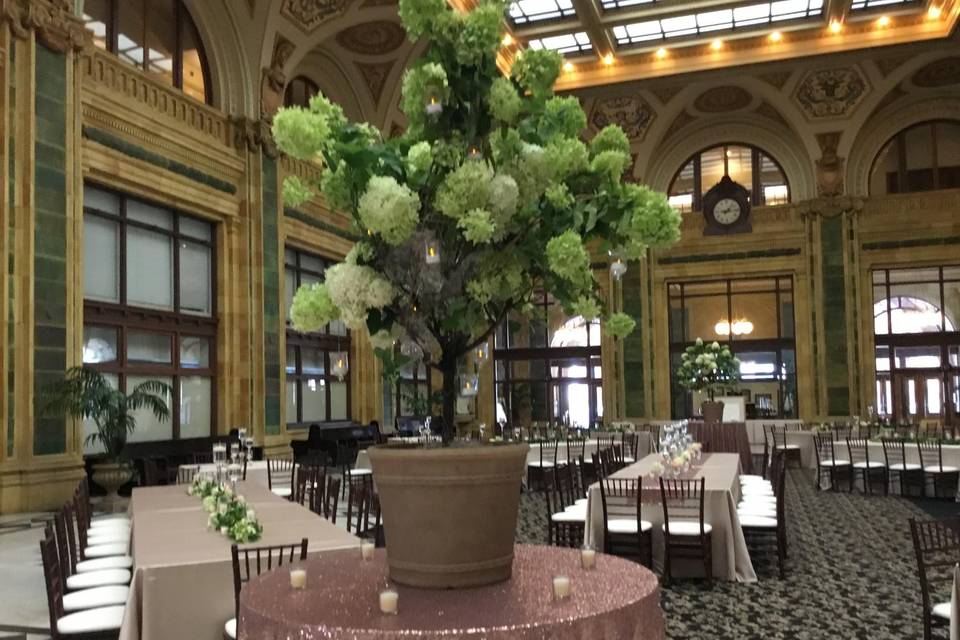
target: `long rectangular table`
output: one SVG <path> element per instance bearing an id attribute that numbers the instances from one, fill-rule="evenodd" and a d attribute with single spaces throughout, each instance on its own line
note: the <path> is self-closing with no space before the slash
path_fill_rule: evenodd
<path id="1" fill-rule="evenodd" d="M 740 455 L 733 453 L 712 453 L 704 455 L 693 472 L 693 478 L 705 478 L 705 521 L 712 525 L 713 574 L 718 579 L 742 582 L 757 581 L 736 510 L 740 497 Z M 604 522 L 599 483 L 589 486 L 585 541 L 602 550 Z M 662 570 L 663 548 L 662 525 L 664 521 L 662 506 L 658 497 L 656 502 L 642 504 L 642 518 L 653 523 L 654 564 Z M 616 478 L 643 478 L 645 489 L 659 487 L 658 479 L 648 476 L 653 465 L 660 457 L 656 454 L 651 454 L 611 475 Z M 674 575 L 703 575 L 702 563 L 695 561 L 678 563 Z"/>
<path id="2" fill-rule="evenodd" d="M 185 486 L 134 488 L 130 505 L 132 524 L 131 549 L 135 570 L 120 636 L 120 640 L 168 640 L 174 638 L 205 640 L 220 640 L 224 623 L 234 616 L 233 580 L 229 538 L 207 529 L 208 514 L 204 512 L 199 499 L 187 495 Z M 255 511 L 264 529 L 259 545 L 296 543 L 305 536 L 309 541 L 309 554 L 315 555 L 322 551 L 358 547 L 359 539 L 303 507 L 276 496 L 257 482 L 238 483 L 238 491 Z"/>

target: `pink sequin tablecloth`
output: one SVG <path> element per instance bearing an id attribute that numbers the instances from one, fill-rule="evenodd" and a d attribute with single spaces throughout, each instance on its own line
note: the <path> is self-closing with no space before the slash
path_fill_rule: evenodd
<path id="1" fill-rule="evenodd" d="M 307 571 L 307 587 L 301 591 L 291 589 L 287 568 L 258 577 L 242 588 L 238 637 L 242 640 L 334 639 L 375 640 L 408 638 L 429 639 L 446 638 L 500 640 L 658 640 L 664 638 L 664 620 L 660 605 L 658 578 L 653 573 L 636 563 L 600 553 L 594 570 L 580 568 L 580 550 L 528 545 L 517 545 L 512 579 L 500 584 L 466 590 L 425 590 L 389 583 L 385 552 L 379 549 L 371 562 L 362 561 L 358 550 L 330 552 L 301 564 Z M 384 615 L 379 611 L 378 593 L 389 585 L 399 592 L 399 615 Z M 552 592 L 552 577 L 561 574 L 570 577 L 572 595 L 567 599 L 555 602 Z"/>

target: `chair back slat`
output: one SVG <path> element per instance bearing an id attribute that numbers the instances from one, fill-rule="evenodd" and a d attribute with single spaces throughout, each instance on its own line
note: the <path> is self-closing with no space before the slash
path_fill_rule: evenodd
<path id="1" fill-rule="evenodd" d="M 881 438 L 881 442 L 884 454 L 884 459 L 887 467 L 896 464 L 902 464 L 906 462 L 905 444 L 903 440 L 896 440 L 888 438 Z"/>
<path id="2" fill-rule="evenodd" d="M 328 475 L 327 480 L 326 494 L 323 503 L 323 516 L 335 525 L 338 512 L 338 506 L 341 483 L 341 479 Z"/>
<path id="3" fill-rule="evenodd" d="M 705 478 L 664 478 L 662 475 L 659 479 L 664 518 L 664 532 L 670 536 L 670 519 L 699 522 L 701 536 L 705 535 L 704 520 Z"/>
<path id="4" fill-rule="evenodd" d="M 282 487 L 288 486 L 292 490 L 294 486 L 295 463 L 292 453 L 287 455 L 277 456 L 272 456 L 267 458 L 268 481 L 268 488 L 273 490 L 275 482 Z"/>
<path id="5" fill-rule="evenodd" d="M 177 485 L 188 485 L 192 483 L 200 470 L 200 465 L 180 465 L 177 469 Z"/>
<path id="6" fill-rule="evenodd" d="M 65 576 L 70 576 L 74 574 L 76 569 L 76 560 L 68 542 L 68 518 L 66 512 L 66 504 L 54 514 L 54 523 L 56 538 L 56 543 L 60 565 L 61 573 Z M 70 520 L 70 526 L 72 526 L 72 520 Z"/>
<path id="7" fill-rule="evenodd" d="M 287 544 L 239 547 L 236 543 L 231 545 L 231 555 L 234 581 L 235 613 L 239 623 L 239 599 L 242 586 L 263 573 L 265 563 L 268 571 L 274 569 L 274 561 L 278 567 L 298 561 L 303 561 L 307 559 L 308 539 L 303 537 L 300 542 Z M 251 572 L 251 556 L 255 562 L 255 572 Z"/>
<path id="8" fill-rule="evenodd" d="M 65 579 L 62 573 L 57 554 L 56 544 L 52 528 L 47 524 L 44 537 L 40 542 L 41 557 L 45 583 L 50 621 L 50 629 L 53 640 L 59 640 L 60 636 L 57 623 L 64 615 L 63 603 L 64 583 Z"/>
<path id="9" fill-rule="evenodd" d="M 925 613 L 930 611 L 935 601 L 949 600 L 949 590 L 952 583 L 954 566 L 960 561 L 960 518 L 928 520 L 909 519 L 918 569 L 923 609 Z"/>
<path id="10" fill-rule="evenodd" d="M 325 469 L 317 465 L 300 463 L 296 465 L 294 477 L 295 477 L 295 482 L 293 486 L 292 497 L 293 501 L 303 506 L 312 506 L 315 499 L 315 494 L 322 493 L 325 486 L 324 483 L 326 473 Z"/>
<path id="11" fill-rule="evenodd" d="M 917 447 L 921 465 L 924 470 L 934 470 L 938 471 L 943 468 L 942 459 L 942 441 L 938 440 L 930 442 L 925 442 L 917 440 Z"/>
<path id="12" fill-rule="evenodd" d="M 869 448 L 867 439 L 863 438 L 856 438 L 848 437 L 846 441 L 851 464 L 864 463 L 869 463 Z"/>

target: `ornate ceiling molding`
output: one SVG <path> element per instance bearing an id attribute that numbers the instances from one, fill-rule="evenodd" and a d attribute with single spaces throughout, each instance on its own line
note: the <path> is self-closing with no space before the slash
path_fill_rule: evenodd
<path id="1" fill-rule="evenodd" d="M 723 85 L 710 88 L 699 95 L 693 102 L 693 106 L 697 111 L 709 114 L 733 112 L 744 109 L 751 105 L 754 97 L 747 90 L 735 85 Z"/>
<path id="2" fill-rule="evenodd" d="M 395 21 L 379 20 L 359 24 L 343 29 L 335 37 L 337 43 L 346 50 L 361 55 L 376 56 L 389 54 L 400 48 L 406 40 L 406 33 L 402 26 Z"/>
<path id="3" fill-rule="evenodd" d="M 911 79 L 913 85 L 920 88 L 937 88 L 956 84 L 960 84 L 960 56 L 945 57 L 929 63 L 914 73 Z"/>
<path id="4" fill-rule="evenodd" d="M 85 29 L 82 21 L 73 11 L 73 3 L 69 0 L 3 0 L 0 16 L 9 26 L 14 36 L 21 39 L 27 39 L 34 31 L 41 43 L 49 48 L 60 53 L 71 51 L 78 52 L 92 48 L 92 34 Z"/>
<path id="5" fill-rule="evenodd" d="M 350 4 L 349 0 L 284 0 L 281 9 L 281 13 L 303 31 L 308 34 L 324 23 L 342 14 Z"/>
<path id="6" fill-rule="evenodd" d="M 590 117 L 590 124 L 598 131 L 610 124 L 615 124 L 620 126 L 631 140 L 636 141 L 643 140 L 649 127 L 656 115 L 654 110 L 645 99 L 637 94 L 602 98 L 598 98 L 594 103 Z"/>
<path id="7" fill-rule="evenodd" d="M 803 78 L 796 89 L 795 98 L 807 118 L 811 120 L 820 120 L 845 117 L 851 114 L 869 91 L 869 86 L 862 72 L 855 66 L 849 66 L 809 71 Z"/>

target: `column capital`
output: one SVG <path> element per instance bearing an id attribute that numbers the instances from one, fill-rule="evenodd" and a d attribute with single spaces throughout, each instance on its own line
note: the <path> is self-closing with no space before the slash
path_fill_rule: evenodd
<path id="1" fill-rule="evenodd" d="M 92 34 L 85 28 L 82 19 L 73 12 L 73 3 L 69 0 L 0 0 L 0 18 L 9 25 L 12 34 L 17 38 L 26 39 L 34 32 L 42 43 L 49 48 L 60 53 L 77 52 L 92 48 Z"/>
<path id="2" fill-rule="evenodd" d="M 276 158 L 279 152 L 273 139 L 270 122 L 265 118 L 253 119 L 242 116 L 230 116 L 230 123 L 233 128 L 234 145 L 241 151 L 259 152 L 262 148 L 263 153 L 271 158 Z"/>
<path id="3" fill-rule="evenodd" d="M 857 196 L 839 195 L 813 199 L 796 203 L 792 205 L 803 220 L 819 216 L 827 218 L 837 217 L 845 213 L 859 214 L 864 208 L 864 198 Z"/>

